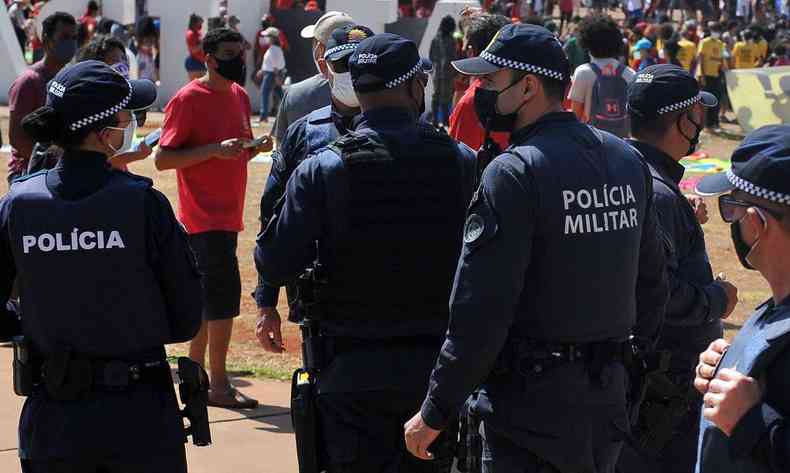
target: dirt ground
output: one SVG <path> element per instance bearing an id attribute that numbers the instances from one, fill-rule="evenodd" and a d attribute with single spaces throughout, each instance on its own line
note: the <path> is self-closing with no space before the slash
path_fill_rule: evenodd
<path id="1" fill-rule="evenodd" d="M 289 323 L 284 323 L 285 341 L 288 352 L 282 355 L 267 354 L 258 347 L 254 332 L 257 309 L 250 294 L 254 289 L 257 279 L 252 257 L 256 234 L 259 229 L 258 217 L 260 197 L 270 168 L 268 164 L 250 163 L 245 207 L 245 230 L 240 234 L 238 252 L 242 280 L 242 315 L 236 320 L 229 361 L 232 368 L 245 374 L 265 376 L 286 379 L 291 368 L 297 365 L 300 354 L 300 340 L 297 328 Z M 704 226 L 709 254 L 715 273 L 724 272 L 728 280 L 739 288 L 739 303 L 735 312 L 726 323 L 727 336 L 732 337 L 754 307 L 771 295 L 767 286 L 758 273 L 743 269 L 736 258 L 730 239 L 729 228 L 719 217 L 715 199 L 707 199 L 710 221 Z M 150 177 L 154 180 L 156 187 L 167 195 L 175 207 L 177 200 L 175 171 L 157 172 L 151 158 L 131 165 L 132 172 Z M 731 152 L 738 143 L 739 127 L 728 126 L 726 136 L 703 135 L 700 149 L 712 157 L 728 160 Z M 0 195 L 8 190 L 5 179 L 7 166 L 7 153 L 0 153 Z M 3 106 L 0 110 L 0 127 L 4 143 L 8 143 L 8 110 Z M 151 114 L 142 135 L 159 126 L 162 114 Z M 283 290 L 278 304 L 283 320 L 287 317 L 287 307 Z M 170 353 L 183 353 L 185 345 L 172 347 Z M 268 132 L 268 127 L 254 128 L 256 134 Z"/>

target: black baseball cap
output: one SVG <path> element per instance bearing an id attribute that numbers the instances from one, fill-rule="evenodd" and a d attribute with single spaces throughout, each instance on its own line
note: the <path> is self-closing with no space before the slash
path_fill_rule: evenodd
<path id="1" fill-rule="evenodd" d="M 433 69 L 431 61 L 420 56 L 415 43 L 398 35 L 387 33 L 375 35 L 362 41 L 357 47 L 349 59 L 349 66 L 355 91 L 363 93 L 379 91 L 394 88 L 412 78 L 420 71 L 428 73 Z"/>
<path id="2" fill-rule="evenodd" d="M 330 36 L 326 44 L 326 51 L 323 58 L 330 61 L 336 61 L 352 54 L 359 44 L 364 40 L 375 35 L 373 31 L 364 26 L 358 25 L 348 25 L 335 29 Z"/>
<path id="3" fill-rule="evenodd" d="M 562 81 L 570 80 L 570 64 L 560 42 L 554 34 L 544 27 L 530 24 L 509 24 L 500 29 L 484 51 L 477 57 L 458 60 L 452 62 L 453 67 L 461 73 L 467 75 L 486 75 L 507 68 L 523 71 Z"/>
<path id="4" fill-rule="evenodd" d="M 137 111 L 149 108 L 157 100 L 157 89 L 155 84 L 148 80 L 129 80 L 103 62 L 91 60 L 77 63 L 64 68 L 48 83 L 46 105 L 55 109 L 72 132 L 91 124 L 108 118 L 123 110 Z"/>
<path id="5" fill-rule="evenodd" d="M 714 107 L 719 103 L 714 95 L 700 90 L 697 80 L 683 68 L 670 64 L 656 64 L 648 67 L 639 72 L 628 88 L 628 110 L 640 118 L 656 118 L 666 113 L 684 110 L 697 103 L 701 103 L 704 107 Z"/>
<path id="6" fill-rule="evenodd" d="M 790 125 L 770 125 L 758 129 L 747 135 L 733 153 L 731 160 L 732 166 L 729 171 L 704 177 L 697 185 L 696 192 L 702 195 L 717 195 L 738 189 L 752 195 L 772 201 L 779 204 L 790 205 Z"/>

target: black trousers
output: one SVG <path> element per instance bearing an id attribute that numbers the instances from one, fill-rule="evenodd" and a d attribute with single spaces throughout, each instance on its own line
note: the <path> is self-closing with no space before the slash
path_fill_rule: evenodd
<path id="1" fill-rule="evenodd" d="M 482 473 L 573 473 L 562 471 L 530 451 L 518 445 L 507 437 L 487 427 L 484 421 L 483 432 Z M 614 473 L 622 443 L 618 441 L 613 441 L 603 428 L 599 435 L 594 439 L 595 455 L 594 461 L 597 473 Z M 569 451 L 567 455 L 573 455 L 573 451 Z"/>
<path id="2" fill-rule="evenodd" d="M 187 473 L 187 465 L 185 453 L 185 449 L 181 448 L 167 453 L 158 452 L 150 456 L 145 452 L 140 452 L 138 456 L 127 458 L 99 459 L 57 459 L 35 460 L 21 460 L 22 473 Z"/>
<path id="3" fill-rule="evenodd" d="M 718 102 L 716 107 L 706 109 L 706 115 L 705 126 L 715 128 L 719 126 L 719 111 L 722 101 L 724 86 L 724 82 L 722 78 L 718 76 L 705 76 L 704 80 L 705 84 L 703 90 L 712 94 L 717 98 Z"/>
<path id="4" fill-rule="evenodd" d="M 455 437 L 442 432 L 429 450 L 434 454 L 434 461 L 424 461 L 412 456 L 405 448 L 403 426 L 420 408 L 424 394 L 400 392 L 391 390 L 322 394 L 317 397 L 318 415 L 329 473 L 449 473 L 453 459 L 451 439 Z"/>

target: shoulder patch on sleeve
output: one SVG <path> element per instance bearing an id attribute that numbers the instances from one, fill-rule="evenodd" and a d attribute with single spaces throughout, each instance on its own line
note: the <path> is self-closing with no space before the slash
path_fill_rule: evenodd
<path id="1" fill-rule="evenodd" d="M 482 189 L 478 189 L 473 198 L 464 227 L 463 234 L 463 240 L 465 248 L 471 253 L 493 239 L 498 230 L 498 222 L 495 214 L 489 204 Z"/>

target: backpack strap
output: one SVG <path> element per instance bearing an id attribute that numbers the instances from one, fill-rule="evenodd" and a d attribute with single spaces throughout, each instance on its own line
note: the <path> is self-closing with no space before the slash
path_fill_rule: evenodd
<path id="1" fill-rule="evenodd" d="M 589 63 L 588 63 L 590 67 L 593 71 L 598 79 L 599 78 L 603 75 L 603 73 L 599 66 L 591 62 Z"/>
<path id="2" fill-rule="evenodd" d="M 622 63 L 620 63 L 616 70 L 615 76 L 617 77 L 621 77 L 621 79 L 626 66 Z"/>

